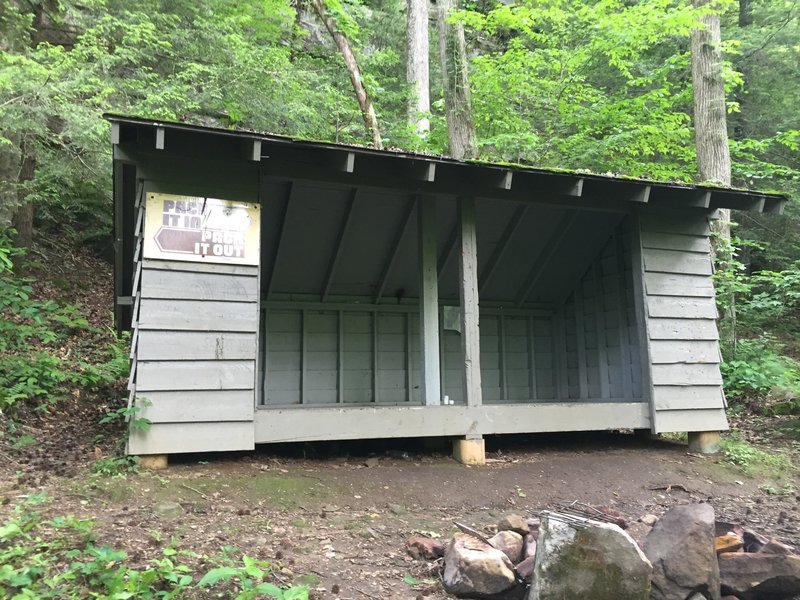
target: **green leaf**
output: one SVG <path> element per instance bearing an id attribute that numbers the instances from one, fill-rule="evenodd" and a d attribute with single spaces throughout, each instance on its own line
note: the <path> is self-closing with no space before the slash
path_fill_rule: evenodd
<path id="1" fill-rule="evenodd" d="M 222 580 L 227 580 L 240 575 L 240 570 L 232 567 L 218 567 L 213 569 L 212 569 L 201 578 L 197 585 L 200 587 L 211 586 Z"/>

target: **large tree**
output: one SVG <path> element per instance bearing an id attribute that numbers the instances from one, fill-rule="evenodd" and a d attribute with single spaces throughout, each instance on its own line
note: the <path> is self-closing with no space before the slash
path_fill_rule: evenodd
<path id="1" fill-rule="evenodd" d="M 328 13 L 324 0 L 313 0 L 313 6 L 318 16 L 332 37 L 344 61 L 359 105 L 366 130 L 371 137 L 373 146 L 378 149 L 382 149 L 383 145 L 376 114 L 372 100 L 364 83 L 360 68 L 348 38 L 333 18 Z"/>
<path id="2" fill-rule="evenodd" d="M 418 136 L 425 137 L 430 129 L 430 122 L 427 116 L 430 111 L 429 60 L 429 19 L 428 0 L 407 0 L 407 80 L 410 87 L 409 108 L 409 122 Z"/>
<path id="3" fill-rule="evenodd" d="M 725 97 L 725 83 L 723 77 L 721 42 L 720 17 L 716 0 L 693 0 L 693 6 L 702 12 L 699 21 L 700 26 L 692 30 L 691 37 L 692 74 L 693 91 L 695 142 L 698 166 L 698 173 L 700 180 L 729 186 L 731 182 L 731 159 L 728 143 L 727 120 L 727 107 Z M 716 225 L 719 236 L 723 238 L 730 238 L 730 210 L 724 208 Z"/>
<path id="4" fill-rule="evenodd" d="M 469 83 L 464 26 L 461 22 L 451 22 L 450 18 L 454 10 L 458 8 L 458 0 L 437 0 L 437 24 L 439 36 L 439 45 L 448 135 L 449 154 L 458 159 L 477 157 L 477 147 L 476 134 Z"/>

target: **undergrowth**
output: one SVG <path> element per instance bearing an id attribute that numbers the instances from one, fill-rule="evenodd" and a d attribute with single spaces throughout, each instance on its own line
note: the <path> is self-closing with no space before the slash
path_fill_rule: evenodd
<path id="1" fill-rule="evenodd" d="M 125 340 L 91 325 L 76 305 L 36 299 L 33 294 L 32 279 L 18 276 L 14 272 L 11 259 L 21 254 L 11 246 L 9 230 L 0 230 L 0 413 L 10 417 L 22 405 L 43 409 L 62 399 L 72 390 L 93 390 L 112 383 L 125 374 L 129 366 Z M 109 340 L 100 346 L 84 343 L 85 339 L 91 337 Z"/>
<path id="2" fill-rule="evenodd" d="M 769 471 L 773 474 L 779 476 L 784 474 L 793 469 L 792 461 L 785 455 L 770 453 L 755 447 L 740 438 L 735 431 L 728 437 L 723 437 L 720 442 L 720 446 L 726 461 L 740 467 L 746 472 L 751 473 Z"/>
<path id="3" fill-rule="evenodd" d="M 159 557 L 149 560 L 143 568 L 135 568 L 126 564 L 128 557 L 125 552 L 96 544 L 93 520 L 68 516 L 45 520 L 36 508 L 49 500 L 44 494 L 31 496 L 16 508 L 10 518 L 0 526 L 0 597 L 16 600 L 35 599 L 73 599 L 94 598 L 100 600 L 149 600 L 193 597 L 203 592 L 213 593 L 215 597 L 249 600 L 266 597 L 282 600 L 308 600 L 308 589 L 303 586 L 283 588 L 270 581 L 272 572 L 270 563 L 242 555 L 237 557 L 227 550 L 216 557 L 208 557 L 172 547 L 163 548 Z M 213 567 L 200 573 L 187 564 L 192 559 L 200 559 Z"/>

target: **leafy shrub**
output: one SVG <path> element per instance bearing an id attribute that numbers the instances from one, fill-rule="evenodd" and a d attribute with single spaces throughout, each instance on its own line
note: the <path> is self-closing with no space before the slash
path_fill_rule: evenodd
<path id="1" fill-rule="evenodd" d="M 282 600 L 308 600 L 306 587 L 281 588 L 267 581 L 271 574 L 270 564 L 245 556 L 236 562 L 226 556 L 222 564 L 214 566 L 195 582 L 194 569 L 177 561 L 178 554 L 197 556 L 171 547 L 165 548 L 159 558 L 151 559 L 146 568 L 136 569 L 128 566 L 126 552 L 94 545 L 93 524 L 92 520 L 67 517 L 44 520 L 35 507 L 48 499 L 43 495 L 34 495 L 15 509 L 9 521 L 0 525 L 0 597 L 26 599 L 96 598 L 109 599 L 168 600 L 211 588 L 221 597 L 249 600 L 264 596 Z"/>
<path id="2" fill-rule="evenodd" d="M 781 346 L 772 336 L 764 335 L 758 338 L 739 340 L 734 354 L 723 362 L 721 367 L 725 389 L 728 395 L 734 398 L 754 400 L 765 399 L 770 392 L 779 388 L 792 391 L 800 390 L 800 365 L 792 359 L 779 353 Z"/>
<path id="3" fill-rule="evenodd" d="M 77 306 L 58 303 L 52 300 L 38 300 L 33 297 L 32 279 L 17 277 L 13 272 L 11 257 L 21 254 L 11 246 L 9 231 L 0 231 L 0 411 L 6 411 L 21 402 L 38 401 L 40 406 L 62 399 L 68 386 L 92 389 L 111 383 L 125 374 L 128 368 L 128 359 L 124 340 L 113 338 L 98 353 L 79 344 L 71 344 L 69 352 L 65 349 L 71 337 L 82 335 L 100 335 L 107 338 L 107 333 L 92 327 Z"/>

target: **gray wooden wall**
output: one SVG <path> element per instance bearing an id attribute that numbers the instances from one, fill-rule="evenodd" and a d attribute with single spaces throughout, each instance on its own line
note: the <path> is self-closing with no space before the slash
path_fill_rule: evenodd
<path id="1" fill-rule="evenodd" d="M 145 259 L 141 271 L 141 299 L 135 324 L 136 348 L 135 403 L 142 409 L 138 415 L 152 421 L 151 429 L 144 435 L 134 433 L 129 440 L 129 452 L 135 454 L 252 449 L 254 445 L 253 421 L 255 397 L 256 350 L 258 323 L 258 267 L 152 260 Z"/>
<path id="2" fill-rule="evenodd" d="M 726 429 L 725 402 L 719 365 L 721 360 L 716 322 L 717 314 L 711 277 L 710 230 L 708 220 L 702 216 L 686 216 L 642 215 L 640 222 L 640 250 L 644 297 L 644 316 L 649 356 L 654 432 L 681 431 L 706 431 Z"/>
<path id="3" fill-rule="evenodd" d="M 489 404 L 559 401 L 643 402 L 642 370 L 635 314 L 629 227 L 620 225 L 583 275 L 577 274 L 575 287 L 557 310 L 482 307 L 480 319 L 481 371 L 483 402 Z M 418 309 L 415 302 L 401 305 L 342 304 L 267 302 L 262 320 L 262 406 L 420 403 L 420 371 Z M 460 332 L 444 328 L 445 318 L 440 318 L 442 396 L 456 404 L 463 404 L 463 367 Z"/>

